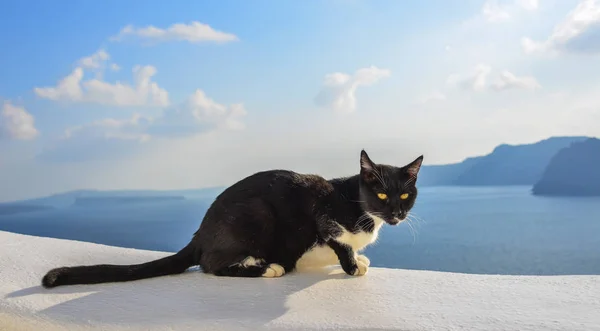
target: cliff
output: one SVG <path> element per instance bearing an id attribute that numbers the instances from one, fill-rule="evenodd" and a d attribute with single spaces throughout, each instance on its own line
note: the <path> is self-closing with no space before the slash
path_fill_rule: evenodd
<path id="1" fill-rule="evenodd" d="M 545 170 L 541 179 L 533 186 L 532 191 L 534 195 L 555 196 L 600 196 L 600 139 L 591 138 L 581 142 L 575 143 L 570 146 L 559 151 L 551 160 Z"/>
<path id="2" fill-rule="evenodd" d="M 557 152 L 575 142 L 584 141 L 587 137 L 552 137 L 532 144 L 512 145 L 504 144 L 496 147 L 490 154 L 469 158 L 459 163 L 444 165 L 424 166 L 420 173 L 419 184 L 426 186 L 453 185 L 462 186 L 495 186 L 518 185 L 532 185 L 540 179 L 548 163 Z"/>

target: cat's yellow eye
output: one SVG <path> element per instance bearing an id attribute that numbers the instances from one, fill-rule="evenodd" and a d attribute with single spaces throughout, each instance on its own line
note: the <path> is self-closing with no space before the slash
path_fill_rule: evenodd
<path id="1" fill-rule="evenodd" d="M 383 200 L 387 199 L 387 195 L 384 193 L 378 193 L 377 195 L 379 199 Z"/>
<path id="2" fill-rule="evenodd" d="M 400 195 L 400 199 L 402 200 L 406 200 L 409 196 L 409 195 L 408 193 L 404 193 Z"/>

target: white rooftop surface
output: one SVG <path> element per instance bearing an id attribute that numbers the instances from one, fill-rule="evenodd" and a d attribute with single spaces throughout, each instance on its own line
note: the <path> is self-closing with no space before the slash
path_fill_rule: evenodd
<path id="1" fill-rule="evenodd" d="M 127 249 L 81 242 L 27 236 L 0 231 L 0 330 L 270 330 L 323 330 L 327 329 L 384 330 L 600 330 L 600 276 L 509 276 L 479 275 L 373 268 L 363 277 L 347 277 L 340 268 L 308 273 L 291 273 L 281 278 L 265 279 L 220 278 L 192 270 L 183 274 L 124 283 L 68 286 L 48 290 L 40 287 L 40 281 L 45 272 L 54 267 L 69 265 L 108 263 L 126 264 L 143 262 L 164 256 L 170 253 Z"/>

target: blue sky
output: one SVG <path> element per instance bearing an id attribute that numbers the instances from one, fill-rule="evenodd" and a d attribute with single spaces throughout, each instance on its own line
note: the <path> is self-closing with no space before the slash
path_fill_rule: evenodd
<path id="1" fill-rule="evenodd" d="M 468 156 L 486 153 L 499 143 L 526 143 L 557 135 L 598 135 L 600 131 L 599 96 L 600 0 L 476 0 L 386 1 L 339 0 L 315 1 L 219 1 L 160 2 L 124 1 L 78 2 L 3 1 L 0 7 L 0 201 L 83 188 L 115 189 L 136 188 L 163 189 L 226 185 L 253 172 L 270 168 L 285 168 L 332 177 L 357 172 L 359 149 L 366 148 L 376 162 L 403 164 L 424 153 L 426 164 L 457 162 Z"/>

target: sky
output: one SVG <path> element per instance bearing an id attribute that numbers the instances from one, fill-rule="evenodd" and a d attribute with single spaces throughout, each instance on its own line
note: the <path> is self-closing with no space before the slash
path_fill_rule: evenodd
<path id="1" fill-rule="evenodd" d="M 306 1 L 125 1 L 69 1 L 51 2 L 6 0 L 0 6 L 0 202 L 78 189 L 178 189 L 228 185 L 257 171 L 280 168 L 335 177 L 358 173 L 360 150 L 364 148 L 375 162 L 403 166 L 423 154 L 425 165 L 458 162 L 469 156 L 486 154 L 499 144 L 531 143 L 553 136 L 575 135 L 600 136 L 600 0 L 430 0 L 426 1 L 342 0 Z"/>

